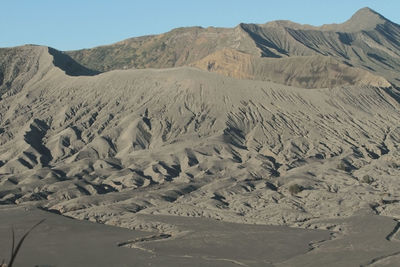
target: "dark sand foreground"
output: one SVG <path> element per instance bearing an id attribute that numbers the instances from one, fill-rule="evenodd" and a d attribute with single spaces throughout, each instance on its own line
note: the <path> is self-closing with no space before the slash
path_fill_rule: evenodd
<path id="1" fill-rule="evenodd" d="M 19 238 L 26 229 L 45 217 L 45 222 L 34 230 L 24 243 L 15 266 L 221 266 L 388 266 L 396 266 L 400 249 L 400 243 L 397 238 L 398 224 L 393 220 L 384 216 L 364 215 L 354 216 L 347 219 L 338 219 L 337 222 L 348 226 L 349 234 L 338 234 L 328 231 L 299 229 L 282 226 L 252 225 L 230 223 L 201 218 L 188 218 L 175 216 L 149 215 L 140 216 L 142 220 L 172 225 L 174 230 L 171 234 L 143 232 L 77 220 L 32 208 L 17 208 L 10 206 L 0 208 L 1 223 L 0 228 L 0 258 L 8 258 L 11 244 L 11 225 L 15 230 Z"/>
<path id="2" fill-rule="evenodd" d="M 11 244 L 11 227 L 13 225 L 19 238 L 26 229 L 43 218 L 47 218 L 45 222 L 33 231 L 24 243 L 15 266 L 176 266 L 233 266 L 237 265 L 250 266 L 268 266 L 308 252 L 311 248 L 310 242 L 329 240 L 330 235 L 329 231 L 296 229 L 282 226 L 247 225 L 221 222 L 202 218 L 189 218 L 170 216 L 142 216 L 149 220 L 154 220 L 171 223 L 181 230 L 176 236 L 160 235 L 70 219 L 62 216 L 35 209 L 25 210 L 21 208 L 2 207 L 0 211 L 1 220 L 0 231 L 1 240 L 6 242 L 0 242 L 0 258 L 8 258 Z"/>

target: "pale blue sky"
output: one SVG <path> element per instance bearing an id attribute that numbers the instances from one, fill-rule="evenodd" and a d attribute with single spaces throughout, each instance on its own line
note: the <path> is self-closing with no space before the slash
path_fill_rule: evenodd
<path id="1" fill-rule="evenodd" d="M 368 6 L 394 22 L 400 23 L 400 0 L 394 0 L 228 0 L 167 0 L 161 1 L 93 0 L 0 0 L 0 32 L 2 37 L 0 41 L 0 47 L 6 47 L 27 44 L 37 44 L 50 46 L 62 50 L 68 50 L 93 47 L 99 45 L 108 44 L 132 37 L 165 32 L 177 27 L 190 26 L 200 26 L 233 27 L 241 22 L 252 23 L 264 23 L 272 20 L 286 19 L 305 24 L 319 25 L 330 23 L 340 23 L 346 20 L 360 8 Z"/>

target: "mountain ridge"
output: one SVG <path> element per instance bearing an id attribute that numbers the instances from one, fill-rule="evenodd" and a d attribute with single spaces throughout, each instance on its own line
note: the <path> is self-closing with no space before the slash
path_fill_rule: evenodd
<path id="1" fill-rule="evenodd" d="M 373 29 L 377 25 L 381 24 L 388 23 L 396 24 L 372 9 L 368 7 L 364 7 L 355 12 L 349 19 L 341 23 L 337 23 L 325 24 L 318 26 L 307 24 L 301 24 L 287 20 L 277 20 L 269 22 L 262 24 L 256 24 L 262 26 L 278 26 L 292 28 L 296 29 L 311 30 L 339 31 L 346 32 L 369 30 Z"/>
<path id="2" fill-rule="evenodd" d="M 391 22 L 376 12 L 368 8 L 363 8 L 358 11 L 348 20 L 340 24 L 330 24 L 319 26 L 302 25 L 287 21 L 275 21 L 263 24 L 248 24 L 242 23 L 233 28 L 197 27 L 182 27 L 163 34 L 145 36 L 127 39 L 110 45 L 81 50 L 63 52 L 50 48 L 56 65 L 71 75 L 93 75 L 112 70 L 136 68 L 168 68 L 182 66 L 190 66 L 240 79 L 249 79 L 268 80 L 283 84 L 306 88 L 330 87 L 341 85 L 355 85 L 360 84 L 387 87 L 393 86 L 400 87 L 400 80 L 397 75 L 397 68 L 400 68 L 400 26 Z M 311 73 L 294 71 L 303 61 L 310 70 L 319 68 L 324 71 L 310 79 Z M 5 74 L 0 68 L 0 80 L 3 93 L 5 87 L 10 81 L 3 82 Z M 280 64 L 293 70 L 288 72 L 284 69 L 277 70 Z M 4 54 L 14 48 L 2 48 Z M 313 59 L 319 56 L 322 60 L 318 62 Z M 226 51 L 231 51 L 229 56 L 225 58 Z M 335 62 L 335 66 L 328 62 Z M 241 63 L 238 58 L 244 59 Z M 352 73 L 350 78 L 347 73 Z M 356 28 L 356 31 L 348 31 Z"/>
<path id="3" fill-rule="evenodd" d="M 90 69 L 102 72 L 115 69 L 144 68 L 165 68 L 197 64 L 195 63 L 220 50 L 227 49 L 233 49 L 260 58 L 276 58 L 320 55 L 330 57 L 341 63 L 370 72 L 374 75 L 383 77 L 392 84 L 399 86 L 396 73 L 400 63 L 400 26 L 388 20 L 376 12 L 368 8 L 363 8 L 355 13 L 350 19 L 343 23 L 324 25 L 320 27 L 296 24 L 292 22 L 276 21 L 263 24 L 250 24 L 242 23 L 233 28 L 196 27 L 178 28 L 164 34 L 147 36 L 127 39 L 111 45 L 88 49 L 64 52 L 80 64 Z M 236 77 L 253 76 L 257 75 L 241 74 Z M 265 76 L 272 76 L 268 72 Z M 331 84 L 327 80 L 324 84 Z M 228 65 L 225 69 L 231 69 Z"/>

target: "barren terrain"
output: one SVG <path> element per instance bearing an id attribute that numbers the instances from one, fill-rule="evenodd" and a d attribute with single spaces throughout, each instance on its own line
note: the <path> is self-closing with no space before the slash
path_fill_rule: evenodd
<path id="1" fill-rule="evenodd" d="M 222 29 L 190 29 L 200 36 L 193 44 L 213 44 L 212 48 L 187 44 L 187 60 L 179 59 L 170 66 L 165 53 L 145 52 L 154 56 L 150 65 L 119 65 L 118 56 L 113 66 L 89 60 L 102 48 L 64 53 L 48 47 L 30 45 L 0 50 L 0 211 L 2 235 L 7 232 L 6 224 L 15 224 L 24 213 L 32 219 L 49 216 L 48 227 L 67 219 L 51 214 L 56 213 L 72 218 L 130 229 L 135 231 L 96 225 L 95 229 L 132 235 L 127 239 L 117 238 L 123 248 L 109 248 L 126 251 L 128 246 L 137 252 L 138 261 L 162 265 L 165 256 L 171 266 L 196 262 L 200 266 L 211 259 L 222 265 L 267 266 L 357 266 L 393 266 L 400 252 L 397 234 L 400 215 L 400 92 L 398 88 L 400 59 L 400 27 L 369 9 L 362 9 L 344 24 L 316 27 L 280 21 L 259 25 L 242 25 L 230 30 L 244 37 L 231 40 L 232 34 L 218 35 Z M 107 49 L 164 38 L 187 29 L 178 29 L 164 35 L 128 40 Z M 268 251 L 251 249 L 252 242 L 269 247 Z M 233 242 L 239 242 L 241 246 L 222 249 Z M 159 68 L 136 69 L 131 67 L 155 67 Z M 70 233 L 82 231 L 76 226 Z M 295 240 L 296 248 L 287 240 Z M 201 240 L 209 234 L 210 241 Z M 291 228 L 274 228 L 270 225 Z"/>

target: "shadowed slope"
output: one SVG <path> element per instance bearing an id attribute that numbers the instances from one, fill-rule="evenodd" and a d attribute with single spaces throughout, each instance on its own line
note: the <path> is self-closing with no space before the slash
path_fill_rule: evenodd
<path id="1" fill-rule="evenodd" d="M 49 48 L 48 51 L 53 57 L 53 64 L 57 67 L 64 71 L 67 75 L 74 76 L 90 76 L 95 75 L 101 73 L 98 71 L 94 71 L 82 66 L 71 58 L 71 57 L 64 53 L 52 48 Z"/>

